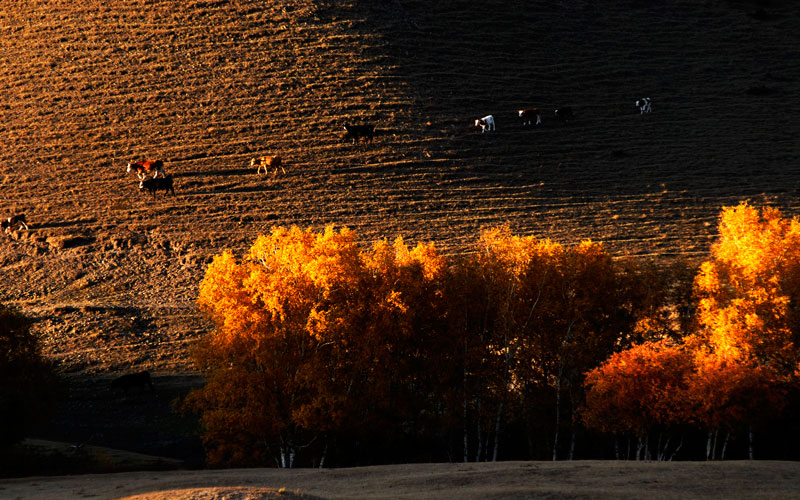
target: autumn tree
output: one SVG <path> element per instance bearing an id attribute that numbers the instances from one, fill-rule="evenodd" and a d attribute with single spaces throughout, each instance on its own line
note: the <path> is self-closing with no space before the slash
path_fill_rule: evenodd
<path id="1" fill-rule="evenodd" d="M 553 299 L 550 323 L 541 324 L 540 337 L 545 343 L 544 351 L 552 353 L 557 364 L 555 375 L 556 421 L 552 459 L 558 459 L 562 409 L 566 406 L 568 418 L 565 422 L 570 432 L 570 440 L 566 449 L 566 457 L 571 460 L 574 455 L 576 413 L 583 400 L 583 380 L 586 372 L 600 363 L 613 352 L 627 345 L 629 336 L 637 319 L 636 312 L 639 307 L 634 297 L 631 277 L 636 275 L 623 272 L 623 268 L 597 243 L 585 241 L 563 254 L 561 261 L 557 263 L 558 281 Z M 561 403 L 567 395 L 567 406 Z"/>
<path id="2" fill-rule="evenodd" d="M 443 425 L 441 394 L 452 382 L 445 367 L 451 365 L 448 353 L 452 342 L 447 334 L 443 290 L 448 271 L 448 261 L 438 253 L 435 245 L 421 243 L 410 249 L 400 237 L 391 244 L 385 241 L 376 242 L 362 257 L 365 271 L 369 277 L 362 305 L 362 355 L 357 364 L 352 365 L 353 375 L 363 382 L 364 407 L 377 414 L 378 418 L 372 420 L 371 434 L 389 443 L 437 439 L 439 427 Z M 361 429 L 363 433 L 364 423 L 362 418 Z"/>
<path id="3" fill-rule="evenodd" d="M 670 460 L 680 449 L 683 442 L 682 431 L 687 422 L 692 400 L 689 396 L 689 382 L 693 369 L 693 357 L 684 347 L 666 340 L 641 343 L 613 355 L 600 366 L 587 373 L 585 382 L 587 389 L 585 405 L 581 413 L 582 419 L 588 427 L 615 435 L 615 455 L 620 458 L 617 437 L 628 435 L 638 440 L 634 459 L 651 459 L 650 437 L 657 433 L 654 456 L 658 460 Z"/>
<path id="4" fill-rule="evenodd" d="M 612 431 L 636 432 L 630 421 L 646 430 L 658 425 L 690 424 L 707 431 L 706 455 L 707 459 L 724 458 L 729 435 L 746 427 L 750 438 L 749 456 L 753 458 L 752 425 L 767 421 L 782 409 L 788 389 L 796 386 L 800 357 L 798 303 L 800 290 L 800 224 L 796 219 L 786 220 L 776 209 L 766 208 L 760 211 L 746 203 L 723 209 L 720 221 L 720 238 L 712 247 L 711 258 L 702 264 L 694 282 L 694 301 L 697 311 L 693 322 L 680 320 L 681 328 L 693 331 L 673 347 L 656 343 L 642 345 L 614 356 L 588 375 L 589 396 L 584 417 L 591 427 Z M 666 383 L 653 375 L 653 371 L 674 374 L 673 387 L 679 380 L 681 389 L 670 394 L 647 392 L 646 388 Z M 680 358 L 682 370 L 672 372 L 664 362 Z M 651 412 L 665 404 L 674 410 L 656 415 Z M 670 414 L 670 421 L 658 420 Z M 686 370 L 686 358 L 692 361 Z"/>
<path id="5" fill-rule="evenodd" d="M 445 264 L 432 245 L 420 245 L 410 251 L 400 239 L 393 245 L 380 241 L 369 251 L 360 250 L 354 233 L 346 229 L 337 232 L 330 226 L 321 233 L 295 228 L 274 228 L 269 236 L 260 236 L 240 262 L 229 251 L 216 257 L 206 272 L 198 299 L 200 307 L 214 321 L 215 329 L 203 341 L 196 360 L 207 376 L 207 385 L 189 396 L 186 406 L 200 413 L 209 462 L 247 465 L 273 462 L 282 467 L 292 467 L 299 453 L 305 453 L 307 463 L 324 464 L 333 446 L 347 447 L 343 440 L 369 437 L 367 433 L 396 428 L 398 419 L 412 412 L 407 405 L 428 401 L 431 389 L 421 387 L 428 382 L 420 358 L 426 355 L 427 342 L 437 339 L 437 308 L 442 296 L 438 287 Z"/>
<path id="6" fill-rule="evenodd" d="M 561 246 L 547 240 L 512 235 L 508 227 L 497 227 L 482 231 L 473 253 L 458 260 L 452 268 L 447 292 L 448 322 L 462 371 L 460 400 L 462 423 L 462 449 L 464 461 L 497 460 L 502 424 L 511 413 L 512 406 L 518 402 L 516 393 L 525 382 L 519 378 L 519 351 L 523 346 L 526 334 L 541 315 L 542 297 L 549 277 L 545 268 L 554 253 L 561 251 Z"/>
<path id="7" fill-rule="evenodd" d="M 753 361 L 760 365 L 769 366 L 782 376 L 790 376 L 797 370 L 800 356 L 800 222 L 796 219 L 785 219 L 777 209 L 767 207 L 760 211 L 745 202 L 735 207 L 726 207 L 721 215 L 719 240 L 712 246 L 712 258 L 704 263 L 694 285 L 699 298 L 698 320 L 701 328 L 697 336 L 697 342 L 723 358 L 748 362 Z"/>
<path id="8" fill-rule="evenodd" d="M 630 261 L 614 259 L 599 244 L 587 241 L 569 248 L 549 240 L 512 234 L 506 226 L 483 230 L 471 253 L 445 260 L 431 243 L 408 248 L 402 240 L 377 242 L 369 249 L 362 248 L 351 231 L 328 228 L 322 233 L 294 228 L 274 228 L 269 236 L 260 236 L 241 260 L 226 252 L 214 258 L 200 287 L 199 306 L 216 324 L 197 350 L 197 364 L 207 375 L 206 387 L 189 395 L 186 406 L 200 413 L 210 463 L 248 465 L 268 463 L 290 467 L 299 459 L 303 464 L 353 463 L 361 453 L 376 458 L 378 443 L 424 442 L 447 450 L 446 458 L 468 461 L 498 460 L 506 429 L 524 424 L 531 450 L 535 440 L 546 444 L 556 459 L 560 450 L 573 458 L 577 411 L 583 399 L 583 374 L 637 338 L 663 329 L 658 321 L 646 321 L 663 314 L 651 275 Z M 558 437 L 564 429 L 572 436 L 565 446 Z M 542 437 L 541 424 L 551 432 Z"/>
<path id="9" fill-rule="evenodd" d="M 786 386 L 778 381 L 774 371 L 767 366 L 741 360 L 735 360 L 703 350 L 694 353 L 694 369 L 687 379 L 687 399 L 688 405 L 685 417 L 701 428 L 707 430 L 706 451 L 706 460 L 725 459 L 727 446 L 730 435 L 743 427 L 750 431 L 751 425 L 765 422 L 774 417 L 785 405 Z M 750 435 L 749 456 L 753 458 L 752 435 Z"/>
<path id="10" fill-rule="evenodd" d="M 716 446 L 712 446 L 712 440 L 722 428 L 729 432 L 736 426 L 748 426 L 751 440 L 750 453 L 752 458 L 752 425 L 762 417 L 778 411 L 783 404 L 782 394 L 790 385 L 796 385 L 800 355 L 800 224 L 796 218 L 786 220 L 777 209 L 767 207 L 759 210 L 745 202 L 735 207 L 724 207 L 720 218 L 719 239 L 712 247 L 710 259 L 703 263 L 695 282 L 695 292 L 699 300 L 697 318 L 699 329 L 689 341 L 697 354 L 697 378 L 694 385 L 697 393 L 698 420 L 709 429 L 708 457 L 713 457 Z"/>
<path id="11" fill-rule="evenodd" d="M 507 226 L 483 230 L 472 254 L 458 261 L 452 271 L 453 282 L 447 294 L 449 326 L 457 331 L 463 366 L 463 381 L 464 460 L 496 459 L 501 426 L 513 413 L 540 422 L 542 410 L 550 412 L 549 425 L 553 426 L 552 453 L 555 459 L 560 448 L 559 434 L 563 427 L 571 431 L 566 457 L 573 457 L 575 438 L 572 423 L 583 396 L 583 374 L 603 361 L 609 354 L 625 346 L 649 296 L 638 269 L 630 263 L 612 259 L 599 244 L 587 241 L 573 247 L 567 247 L 549 240 L 513 235 Z M 529 438 L 542 432 L 531 425 Z"/>

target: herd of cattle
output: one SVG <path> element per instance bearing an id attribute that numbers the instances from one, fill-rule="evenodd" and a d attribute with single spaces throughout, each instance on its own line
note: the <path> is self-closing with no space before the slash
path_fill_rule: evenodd
<path id="1" fill-rule="evenodd" d="M 163 160 L 145 160 L 128 163 L 127 172 L 135 172 L 140 181 L 139 190 L 151 193 L 154 200 L 159 189 L 174 194 L 174 185 L 172 177 L 165 174 Z M 371 142 L 375 135 L 375 126 L 371 124 L 345 124 L 344 128 L 345 132 L 344 138 L 355 144 L 361 140 Z M 274 155 L 251 158 L 250 167 L 257 167 L 256 173 L 267 173 L 269 169 L 273 169 L 273 175 L 277 174 L 278 169 L 286 173 L 281 156 Z M 518 109 L 518 114 L 523 126 L 538 126 L 542 124 L 542 111 L 538 108 Z M 474 126 L 484 132 L 491 132 L 496 130 L 495 117 L 491 114 L 475 120 Z M 553 110 L 554 119 L 558 122 L 565 123 L 574 119 L 574 113 L 571 107 L 558 107 Z M 648 96 L 635 101 L 635 106 L 640 110 L 640 114 L 652 112 L 651 100 Z M 147 179 L 148 173 L 153 173 L 153 178 Z M 162 178 L 157 178 L 160 173 Z"/>
<path id="2" fill-rule="evenodd" d="M 166 174 L 163 160 L 141 160 L 132 162 L 127 165 L 127 173 L 135 172 L 139 181 L 139 191 L 150 193 L 155 201 L 157 191 L 175 194 L 173 177 Z M 362 139 L 368 142 L 373 140 L 375 133 L 375 125 L 367 124 L 348 124 L 344 126 L 345 134 L 344 138 L 356 143 Z M 273 169 L 273 175 L 277 174 L 278 169 L 286 173 L 281 156 L 274 155 L 251 158 L 250 167 L 257 167 L 256 173 L 261 173 L 262 168 L 265 174 L 269 169 Z M 524 127 L 538 126 L 542 124 L 542 111 L 538 108 L 518 109 L 518 115 Z M 0 229 L 6 233 L 24 229 L 28 229 L 24 214 L 17 214 L 0 221 Z M 475 120 L 474 127 L 480 128 L 482 133 L 496 131 L 495 117 L 491 114 Z M 553 110 L 553 118 L 558 122 L 565 123 L 574 119 L 574 114 L 571 107 L 560 107 Z M 635 101 L 635 105 L 639 110 L 641 114 L 652 112 L 652 101 L 648 96 Z M 152 173 L 152 178 L 147 177 Z"/>
<path id="3" fill-rule="evenodd" d="M 542 111 L 538 108 L 530 108 L 518 110 L 518 114 L 523 126 L 537 126 L 543 124 L 542 115 Z M 496 120 L 492 114 L 476 119 L 473 126 L 481 129 L 481 132 L 491 132 L 496 130 Z M 560 107 L 554 109 L 553 114 L 555 121 L 565 123 L 574 119 L 574 114 L 571 107 Z M 649 113 L 652 111 L 651 99 L 648 96 L 635 101 L 635 106 L 640 110 L 640 114 Z"/>

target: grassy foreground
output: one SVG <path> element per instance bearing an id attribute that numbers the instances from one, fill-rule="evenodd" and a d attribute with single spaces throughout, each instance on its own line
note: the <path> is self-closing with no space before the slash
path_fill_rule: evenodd
<path id="1" fill-rule="evenodd" d="M 376 499 L 435 499 L 439 500 L 500 499 L 687 499 L 800 499 L 800 463 L 767 461 L 646 463 L 602 461 L 577 461 L 573 462 L 510 462 L 467 464 L 421 464 L 367 467 L 344 469 L 241 469 L 202 471 L 144 472 L 56 477 L 35 477 L 0 481 L 0 498 L 50 499 L 117 498 L 131 497 L 140 500 L 167 499 L 248 499 L 259 500 L 275 498 Z"/>

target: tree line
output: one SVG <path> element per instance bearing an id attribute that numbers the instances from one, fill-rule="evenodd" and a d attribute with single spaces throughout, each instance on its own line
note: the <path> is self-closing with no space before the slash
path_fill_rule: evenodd
<path id="1" fill-rule="evenodd" d="M 409 247 L 400 238 L 363 247 L 353 231 L 328 227 L 323 230 L 277 227 L 259 237 L 241 259 L 226 251 L 214 258 L 200 285 L 198 305 L 216 326 L 198 344 L 194 357 L 207 382 L 185 399 L 183 409 L 198 413 L 209 464 L 245 466 L 337 466 L 416 461 L 480 461 L 506 459 L 626 458 L 630 459 L 723 458 L 727 455 L 763 456 L 775 450 L 755 445 L 757 435 L 772 436 L 779 427 L 783 440 L 800 435 L 790 415 L 797 415 L 800 336 L 800 223 L 771 208 L 758 209 L 746 203 L 722 209 L 719 239 L 698 270 L 685 263 L 665 264 L 611 256 L 599 243 L 588 241 L 572 246 L 513 233 L 505 226 L 483 229 L 468 253 L 445 257 L 432 242 Z"/>

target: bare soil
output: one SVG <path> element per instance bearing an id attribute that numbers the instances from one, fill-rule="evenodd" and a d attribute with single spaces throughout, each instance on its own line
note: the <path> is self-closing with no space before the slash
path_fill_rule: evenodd
<path id="1" fill-rule="evenodd" d="M 578 461 L 574 462 L 509 462 L 470 464 L 434 464 L 402 465 L 340 469 L 304 469 L 300 470 L 244 469 L 204 471 L 147 472 L 61 477 L 40 477 L 0 481 L 0 497 L 12 499 L 18 498 L 48 500 L 125 498 L 129 500 L 192 499 L 225 500 L 261 500 L 311 498 L 354 500 L 363 499 L 465 500 L 582 499 L 600 500 L 642 498 L 663 500 L 706 499 L 765 499 L 775 500 L 800 498 L 800 486 L 797 481 L 800 464 L 784 462 L 651 463 Z"/>
<path id="2" fill-rule="evenodd" d="M 708 253 L 721 207 L 748 199 L 799 215 L 799 75 L 800 17 L 794 1 L 666 0 L 662 2 L 402 0 L 391 1 L 121 0 L 90 2 L 32 0 L 6 3 L 0 10 L 0 187 L 0 215 L 25 212 L 31 229 L 0 237 L 0 300 L 34 316 L 46 350 L 64 376 L 68 398 L 40 437 L 112 446 L 185 459 L 197 458 L 198 440 L 186 437 L 192 423 L 171 412 L 172 401 L 201 382 L 190 362 L 191 345 L 210 327 L 195 308 L 196 289 L 212 256 L 227 248 L 239 253 L 273 225 L 349 226 L 367 242 L 401 235 L 410 243 L 433 240 L 447 254 L 464 252 L 484 225 L 507 223 L 516 231 L 572 244 L 587 238 L 602 241 L 613 254 L 699 260 Z M 140 194 L 136 177 L 124 171 L 129 160 L 161 157 L 175 180 L 176 196 Z M 148 368 L 155 376 L 156 392 L 120 394 L 107 390 L 113 376 Z M 344 123 L 374 123 L 379 133 L 372 143 L 342 141 Z M 249 158 L 267 154 L 282 155 L 286 172 L 256 174 Z M 524 129 L 517 120 L 516 109 L 539 106 L 545 113 L 542 127 Z M 498 131 L 482 135 L 472 127 L 474 119 L 492 113 Z M 572 106 L 576 120 L 557 124 L 551 113 L 559 106 Z M 653 98 L 653 114 L 640 115 L 633 101 L 646 96 Z"/>

